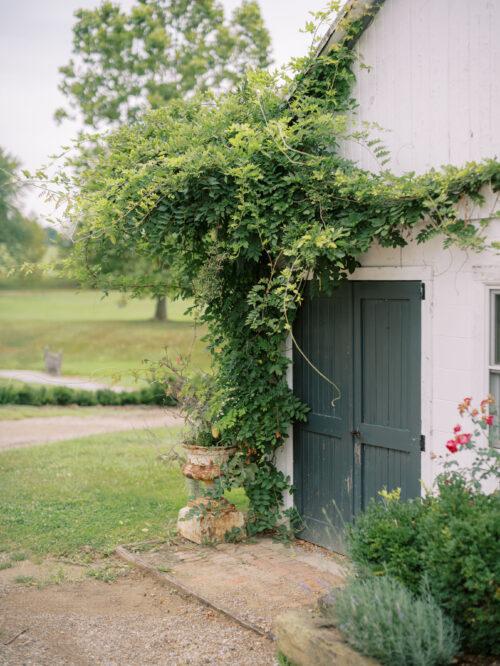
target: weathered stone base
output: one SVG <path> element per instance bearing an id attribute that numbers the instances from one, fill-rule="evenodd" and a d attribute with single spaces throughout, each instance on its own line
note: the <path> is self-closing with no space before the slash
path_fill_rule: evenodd
<path id="1" fill-rule="evenodd" d="M 330 622 L 315 611 L 304 609 L 288 611 L 278 616 L 274 625 L 274 631 L 277 641 L 278 648 L 295 666 L 377 666 L 378 662 L 355 651 L 346 643 L 341 634 Z"/>
<path id="2" fill-rule="evenodd" d="M 245 519 L 243 513 L 237 510 L 233 505 L 223 501 L 215 505 L 212 500 L 209 508 L 202 508 L 200 512 L 192 513 L 197 504 L 204 504 L 200 498 L 190 503 L 179 511 L 177 527 L 179 533 L 182 537 L 199 544 L 224 543 L 225 535 L 235 529 L 244 530 Z"/>

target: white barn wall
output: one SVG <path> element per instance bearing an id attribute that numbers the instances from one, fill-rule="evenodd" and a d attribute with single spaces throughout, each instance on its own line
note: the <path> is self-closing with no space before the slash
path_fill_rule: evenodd
<path id="1" fill-rule="evenodd" d="M 468 161 L 500 156 L 500 0 L 386 0 L 356 46 L 358 55 L 370 69 L 357 67 L 354 93 L 359 105 L 354 122 L 378 123 L 386 130 L 379 134 L 390 151 L 390 162 L 385 167 L 398 174 L 410 171 L 422 173 L 445 164 L 463 165 Z M 422 431 L 426 438 L 426 451 L 422 455 L 422 481 L 429 487 L 439 470 L 439 462 L 433 455 L 442 454 L 452 426 L 457 422 L 457 404 L 467 395 L 481 400 L 489 391 L 488 361 L 489 309 L 489 289 L 500 288 L 500 256 L 492 252 L 466 253 L 456 249 L 444 250 L 441 238 L 422 245 L 411 243 L 406 248 L 388 249 L 375 246 L 361 258 L 362 267 L 353 274 L 352 279 L 379 279 L 422 280 L 426 286 L 426 298 L 422 305 Z M 356 144 L 343 146 L 343 153 L 366 169 L 377 171 L 380 166 L 368 150 Z M 277 463 L 293 479 L 293 443 L 291 432 L 288 442 Z M 486 205 L 480 209 L 467 211 L 473 219 L 489 216 L 499 201 L 489 193 Z M 500 240 L 499 220 L 489 223 L 488 237 Z"/>
<path id="2" fill-rule="evenodd" d="M 376 123 L 385 129 L 370 132 L 382 139 L 391 154 L 386 167 L 398 175 L 410 171 L 422 173 L 445 164 L 463 165 L 468 162 L 500 155 L 500 1 L 491 0 L 386 0 L 373 21 L 356 45 L 358 59 L 354 95 L 359 104 L 354 123 Z M 500 287 L 500 256 L 492 252 L 466 253 L 456 249 L 444 250 L 441 238 L 425 244 L 411 243 L 402 249 L 386 249 L 375 246 L 361 259 L 363 268 L 353 274 L 352 279 L 420 279 L 426 283 L 426 299 L 422 304 L 422 429 L 427 445 L 422 458 L 422 481 L 429 486 L 439 471 L 439 460 L 433 456 L 444 453 L 444 445 L 457 418 L 457 405 L 466 395 L 480 399 L 489 393 L 488 359 L 489 309 L 489 288 Z M 345 144 L 343 153 L 364 168 L 375 171 L 381 168 L 370 152 L 357 144 Z M 498 209 L 498 198 L 488 191 L 486 205 L 480 208 L 469 205 L 466 214 L 470 219 L 482 219 Z M 500 223 L 494 220 L 488 230 L 489 239 L 500 239 Z"/>
<path id="3" fill-rule="evenodd" d="M 372 22 L 355 46 L 359 65 L 355 66 L 356 83 L 352 92 L 359 105 L 356 122 L 378 123 L 385 131 L 372 131 L 372 135 L 381 137 L 390 152 L 390 160 L 386 167 L 397 174 L 412 171 L 421 173 L 444 164 L 463 164 L 469 161 L 499 156 L 500 74 L 500 2 L 496 0 L 386 0 Z M 379 166 L 369 150 L 356 144 L 345 146 L 345 154 L 364 168 L 377 171 Z M 363 62 L 369 69 L 359 66 Z"/>

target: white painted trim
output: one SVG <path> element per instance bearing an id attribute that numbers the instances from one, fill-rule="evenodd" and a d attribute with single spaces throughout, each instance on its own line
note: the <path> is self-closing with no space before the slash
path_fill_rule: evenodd
<path id="1" fill-rule="evenodd" d="M 498 367 L 493 362 L 494 327 L 493 314 L 493 294 L 500 293 L 500 284 L 498 276 L 498 268 L 497 273 L 496 282 L 485 284 L 484 327 L 484 342 L 485 358 L 482 366 L 484 371 L 483 384 L 484 389 L 481 397 L 488 395 L 490 391 L 490 376 L 492 368 Z M 497 411 L 499 407 L 497 404 Z"/>
<path id="2" fill-rule="evenodd" d="M 293 484 L 293 426 L 289 426 L 288 435 L 285 444 L 276 451 L 276 465 L 278 470 L 282 471 L 285 476 L 289 477 L 291 483 Z M 293 390 L 293 343 L 291 335 L 289 333 L 285 347 L 285 356 L 292 361 L 288 364 L 286 379 L 289 387 Z M 293 497 L 290 493 L 286 492 L 283 497 L 285 510 L 294 506 Z"/>
<path id="3" fill-rule="evenodd" d="M 478 295 L 472 300 L 472 314 L 474 323 L 472 339 L 471 343 L 477 355 L 477 362 L 474 367 L 473 380 L 469 392 L 476 401 L 488 395 L 490 384 L 491 315 L 491 293 L 500 289 L 499 280 L 499 271 L 497 267 L 495 278 L 488 270 L 479 272 L 473 271 L 475 286 Z"/>
<path id="4" fill-rule="evenodd" d="M 421 492 L 425 495 L 425 487 L 429 488 L 432 484 L 434 479 L 433 448 L 433 420 L 434 416 L 433 409 L 434 353 L 434 333 L 433 328 L 434 296 L 434 282 L 431 269 L 431 277 L 422 279 L 425 289 L 425 299 L 421 301 L 422 305 L 421 312 L 421 434 L 425 436 L 426 450 L 421 453 Z"/>
<path id="5" fill-rule="evenodd" d="M 493 289 L 500 289 L 499 283 L 500 275 L 500 266 L 472 266 L 472 273 L 474 281 L 482 282 L 485 285 Z"/>
<path id="6" fill-rule="evenodd" d="M 419 280 L 423 282 L 429 281 L 433 279 L 433 268 L 430 266 L 383 266 L 379 267 L 359 267 L 347 278 L 350 280 L 364 280 L 362 281 L 381 280 L 392 281 Z"/>

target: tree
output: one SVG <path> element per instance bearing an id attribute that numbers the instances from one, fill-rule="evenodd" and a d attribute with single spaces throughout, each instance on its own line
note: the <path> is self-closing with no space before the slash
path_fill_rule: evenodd
<path id="1" fill-rule="evenodd" d="M 77 20 L 73 29 L 73 57 L 66 66 L 59 68 L 63 78 L 60 91 L 68 98 L 71 108 L 81 114 L 86 125 L 94 128 L 136 120 L 144 108 L 159 108 L 172 99 L 184 97 L 196 91 L 221 90 L 232 87 L 239 81 L 248 67 L 265 68 L 270 64 L 270 36 L 264 25 L 256 0 L 244 0 L 227 22 L 222 6 L 215 0 L 137 0 L 128 13 L 113 1 L 108 0 L 94 10 L 78 10 L 75 15 Z M 67 109 L 57 109 L 56 119 L 61 120 L 69 115 Z"/>
<path id="2" fill-rule="evenodd" d="M 256 0 L 244 0 L 227 21 L 222 5 L 215 0 L 137 0 L 128 12 L 115 3 L 108 0 L 95 9 L 77 11 L 73 34 L 73 57 L 66 66 L 59 68 L 63 78 L 59 88 L 69 101 L 69 109 L 57 109 L 55 116 L 58 121 L 79 114 L 86 126 L 96 129 L 137 121 L 144 109 L 162 107 L 171 100 L 186 98 L 196 93 L 210 90 L 216 93 L 233 88 L 239 83 L 248 68 L 266 68 L 270 63 L 270 36 L 265 26 Z M 129 271 L 131 264 L 117 262 L 120 252 L 115 251 L 108 272 L 102 263 L 99 270 L 110 275 Z M 166 318 L 166 299 L 160 295 L 154 317 L 161 320 Z"/>
<path id="3" fill-rule="evenodd" d="M 19 161 L 0 147 L 0 268 L 10 268 L 23 262 L 38 262 L 45 252 L 45 235 L 44 231 L 33 218 L 25 216 L 19 208 L 19 199 L 22 188 L 21 181 L 15 176 L 19 165 Z"/>

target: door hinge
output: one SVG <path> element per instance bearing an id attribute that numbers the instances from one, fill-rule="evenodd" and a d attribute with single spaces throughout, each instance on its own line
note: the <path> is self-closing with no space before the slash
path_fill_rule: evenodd
<path id="1" fill-rule="evenodd" d="M 425 450 L 425 435 L 420 435 L 420 451 L 424 452 Z"/>
<path id="2" fill-rule="evenodd" d="M 421 296 L 421 300 L 425 300 L 425 283 L 423 282 L 421 282 L 420 286 Z"/>

